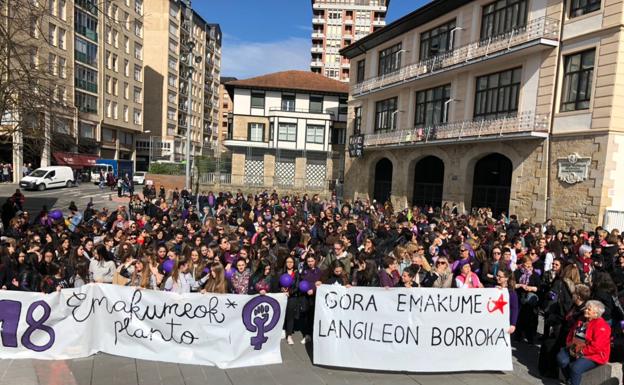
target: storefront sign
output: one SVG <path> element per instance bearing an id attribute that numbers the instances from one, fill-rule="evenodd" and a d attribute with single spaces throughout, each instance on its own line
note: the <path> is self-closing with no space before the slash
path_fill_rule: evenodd
<path id="1" fill-rule="evenodd" d="M 564 158 L 558 159 L 558 179 L 563 182 L 570 184 L 579 183 L 585 181 L 588 177 L 589 167 L 591 163 L 591 157 L 580 157 L 577 153 L 573 153 Z"/>

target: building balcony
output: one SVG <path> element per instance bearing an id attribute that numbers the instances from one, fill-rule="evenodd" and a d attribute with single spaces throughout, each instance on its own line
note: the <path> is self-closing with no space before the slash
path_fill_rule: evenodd
<path id="1" fill-rule="evenodd" d="M 314 53 L 321 53 L 322 55 L 323 51 L 323 47 L 321 46 L 312 46 L 311 48 L 311 52 Z"/>
<path id="2" fill-rule="evenodd" d="M 320 39 L 324 38 L 324 33 L 322 31 L 318 32 L 317 33 L 316 31 L 311 34 L 311 36 L 314 40 L 315 38 Z"/>
<path id="3" fill-rule="evenodd" d="M 510 139 L 547 138 L 550 119 L 550 114 L 537 115 L 532 112 L 525 112 L 514 116 L 494 119 L 472 120 L 453 122 L 427 127 L 420 127 L 369 134 L 364 136 L 364 148 L 372 148 L 405 147 L 429 144 L 445 144 L 465 142 L 477 142 Z"/>
<path id="4" fill-rule="evenodd" d="M 323 62 L 319 60 L 314 60 L 312 61 L 311 62 L 311 67 L 321 67 L 323 66 Z"/>
<path id="5" fill-rule="evenodd" d="M 514 30 L 506 34 L 485 40 L 477 41 L 450 51 L 419 62 L 406 65 L 394 72 L 380 76 L 373 77 L 351 87 L 351 92 L 354 97 L 358 96 L 437 74 L 461 68 L 490 59 L 536 46 L 549 48 L 558 46 L 559 20 L 542 17 L 530 22 L 525 26 Z"/>
<path id="6" fill-rule="evenodd" d="M 323 17 L 313 17 L 312 19 L 312 23 L 315 24 L 324 24 L 325 22 L 325 18 Z"/>
<path id="7" fill-rule="evenodd" d="M 372 21 L 372 25 L 375 26 L 380 26 L 382 27 L 386 25 L 385 20 L 383 19 L 375 19 Z"/>
<path id="8" fill-rule="evenodd" d="M 90 66 L 93 67 L 97 68 L 97 57 L 91 57 L 85 53 L 74 50 L 75 59 L 76 61 Z"/>
<path id="9" fill-rule="evenodd" d="M 79 25 L 75 25 L 75 31 L 79 34 L 97 43 L 98 41 L 98 35 L 96 31 L 90 29 L 85 26 Z"/>
<path id="10" fill-rule="evenodd" d="M 90 82 L 86 80 L 75 78 L 75 87 L 82 90 L 97 94 L 97 83 Z"/>
<path id="11" fill-rule="evenodd" d="M 98 11 L 97 4 L 92 0 L 76 0 L 74 4 L 86 11 L 94 15 L 97 15 Z"/>

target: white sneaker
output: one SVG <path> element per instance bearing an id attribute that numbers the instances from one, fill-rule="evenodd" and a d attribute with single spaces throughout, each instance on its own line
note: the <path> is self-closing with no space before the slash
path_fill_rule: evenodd
<path id="1" fill-rule="evenodd" d="M 286 334 L 285 330 L 282 330 L 281 337 L 281 339 L 285 339 L 286 338 Z"/>
<path id="2" fill-rule="evenodd" d="M 289 335 L 287 338 L 287 343 L 290 345 L 294 345 L 294 341 L 292 337 L 292 336 Z"/>
<path id="3" fill-rule="evenodd" d="M 301 340 L 301 344 L 305 344 L 304 345 L 308 343 L 312 340 L 310 336 L 308 335 L 307 335 Z"/>

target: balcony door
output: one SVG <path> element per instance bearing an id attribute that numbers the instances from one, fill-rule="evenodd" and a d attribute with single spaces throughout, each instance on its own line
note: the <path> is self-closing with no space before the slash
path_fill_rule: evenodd
<path id="1" fill-rule="evenodd" d="M 392 181 L 393 165 L 391 161 L 387 158 L 383 158 L 378 161 L 375 167 L 374 189 L 373 198 L 379 203 L 384 203 L 390 199 L 391 193 Z"/>
<path id="2" fill-rule="evenodd" d="M 440 158 L 433 156 L 427 156 L 419 161 L 415 166 L 414 177 L 414 186 L 412 204 L 419 207 L 431 206 L 436 207 L 441 207 L 442 203 L 444 175 L 444 163 Z"/>
<path id="3" fill-rule="evenodd" d="M 494 216 L 498 216 L 503 211 L 509 214 L 509 205 L 512 175 L 513 169 L 512 162 L 505 156 L 497 153 L 493 153 L 482 158 L 475 164 L 473 181 L 472 204 L 472 208 L 491 208 Z"/>

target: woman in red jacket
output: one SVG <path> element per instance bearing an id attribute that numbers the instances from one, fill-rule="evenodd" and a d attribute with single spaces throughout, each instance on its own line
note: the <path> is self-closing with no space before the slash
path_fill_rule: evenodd
<path id="1" fill-rule="evenodd" d="M 582 374 L 596 367 L 607 363 L 610 355 L 610 342 L 611 330 L 609 325 L 602 317 L 605 310 L 604 304 L 599 301 L 593 300 L 588 300 L 584 308 L 584 320 L 577 321 L 576 326 L 569 331 L 566 341 L 566 347 L 562 348 L 557 357 L 558 364 L 571 385 L 579 385 L 581 382 Z"/>

